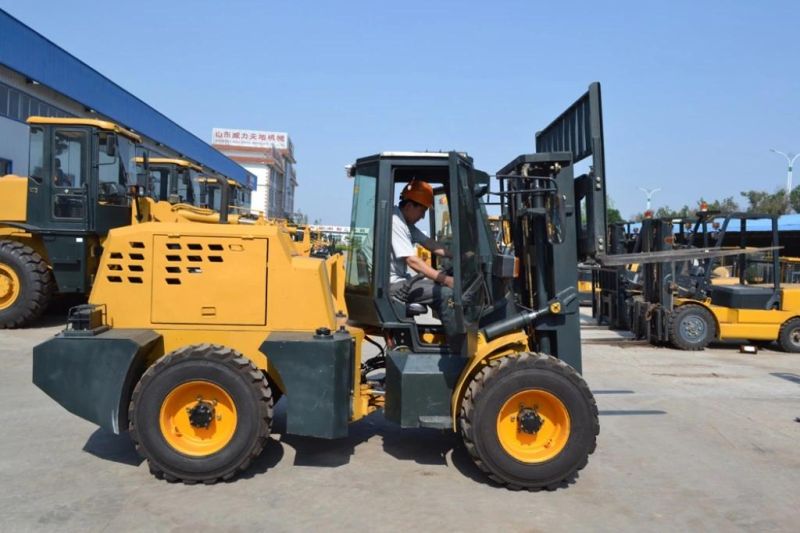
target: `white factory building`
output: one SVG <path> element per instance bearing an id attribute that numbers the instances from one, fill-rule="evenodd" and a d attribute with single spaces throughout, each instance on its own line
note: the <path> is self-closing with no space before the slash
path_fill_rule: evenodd
<path id="1" fill-rule="evenodd" d="M 289 218 L 294 212 L 294 198 L 297 185 L 293 143 L 286 132 L 279 132 L 237 129 L 213 128 L 211 142 L 214 147 L 255 175 L 257 179 L 257 187 L 251 196 L 251 209 L 255 212 L 263 212 L 268 218 L 279 219 Z"/>

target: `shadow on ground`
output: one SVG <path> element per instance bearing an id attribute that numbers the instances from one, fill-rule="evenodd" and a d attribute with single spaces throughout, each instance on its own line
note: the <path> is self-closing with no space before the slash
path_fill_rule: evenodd
<path id="1" fill-rule="evenodd" d="M 290 446 L 295 452 L 294 465 L 333 468 L 348 464 L 358 446 L 374 437 L 381 437 L 383 452 L 397 460 L 414 462 L 421 465 L 448 466 L 448 454 L 452 465 L 463 476 L 477 483 L 492 486 L 499 486 L 477 467 L 458 434 L 453 431 L 422 428 L 404 429 L 384 419 L 381 413 L 375 413 L 355 423 L 350 425 L 348 438 L 328 440 L 285 434 L 286 420 L 285 400 L 276 405 L 273 417 L 272 437 L 267 441 L 262 452 L 245 471 L 231 480 L 248 479 L 264 473 L 278 465 L 285 455 L 284 446 Z M 118 435 L 103 429 L 97 429 L 88 439 L 82 450 L 101 459 L 136 467 L 140 466 L 143 460 L 136 451 L 133 443 L 128 434 Z M 626 414 L 662 414 L 653 412 L 631 412 Z M 624 414 L 621 412 L 601 412 L 601 414 Z"/>
<path id="2" fill-rule="evenodd" d="M 136 450 L 134 445 L 128 434 L 117 435 L 105 429 L 98 429 L 89 437 L 82 450 L 104 460 L 134 466 L 139 466 L 143 461 Z"/>

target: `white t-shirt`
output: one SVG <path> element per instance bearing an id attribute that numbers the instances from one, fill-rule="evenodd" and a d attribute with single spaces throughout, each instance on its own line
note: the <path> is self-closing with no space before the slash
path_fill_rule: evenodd
<path id="1" fill-rule="evenodd" d="M 392 221 L 392 231 L 390 271 L 390 283 L 392 284 L 411 277 L 406 264 L 406 258 L 417 254 L 414 244 L 425 244 L 430 239 L 415 226 L 407 224 L 399 207 L 395 206 Z"/>

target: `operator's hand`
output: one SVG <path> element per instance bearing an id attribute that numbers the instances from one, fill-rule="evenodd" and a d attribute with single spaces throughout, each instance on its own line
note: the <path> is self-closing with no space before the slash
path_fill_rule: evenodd
<path id="1" fill-rule="evenodd" d="M 435 281 L 440 284 L 453 289 L 454 284 L 454 280 L 452 276 L 446 275 L 444 271 L 439 271 L 437 277 L 436 275 Z"/>

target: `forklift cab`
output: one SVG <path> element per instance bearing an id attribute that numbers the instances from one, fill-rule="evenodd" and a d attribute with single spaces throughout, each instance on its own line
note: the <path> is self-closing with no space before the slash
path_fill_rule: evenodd
<path id="1" fill-rule="evenodd" d="M 197 181 L 198 173 L 202 172 L 202 168 L 194 163 L 181 159 L 150 157 L 147 172 L 148 179 L 147 188 L 147 194 L 156 201 L 167 201 L 173 204 L 182 203 L 192 205 L 199 205 L 199 185 Z M 145 159 L 139 156 L 136 163 L 143 164 Z"/>
<path id="2" fill-rule="evenodd" d="M 478 243 L 479 224 L 485 224 L 478 199 L 487 187 L 476 188 L 476 181 L 488 181 L 488 176 L 474 169 L 472 159 L 465 154 L 428 152 L 388 152 L 359 159 L 349 170 L 349 175 L 355 179 L 350 234 L 351 252 L 347 259 L 345 293 L 350 320 L 362 326 L 387 330 L 395 345 L 408 346 L 413 352 L 440 351 L 446 348 L 432 339 L 441 338 L 441 327 L 419 327 L 412 317 L 425 311 L 417 304 L 407 304 L 391 298 L 389 293 L 392 220 L 397 198 L 396 190 L 416 178 L 433 185 L 435 197 L 428 233 L 433 238 L 450 238 L 448 246 L 452 254 L 452 273 L 454 281 L 452 306 L 467 341 L 461 353 L 476 341 L 480 311 L 484 304 L 486 280 Z M 446 267 L 434 254 L 432 266 L 441 269 Z"/>
<path id="3" fill-rule="evenodd" d="M 27 223 L 41 230 L 68 230 L 105 235 L 110 229 L 131 223 L 131 188 L 137 185 L 135 148 L 141 141 L 139 136 L 110 122 L 92 119 L 74 118 L 30 117 L 27 121 L 30 126 L 30 185 L 28 189 L 28 212 Z"/>

